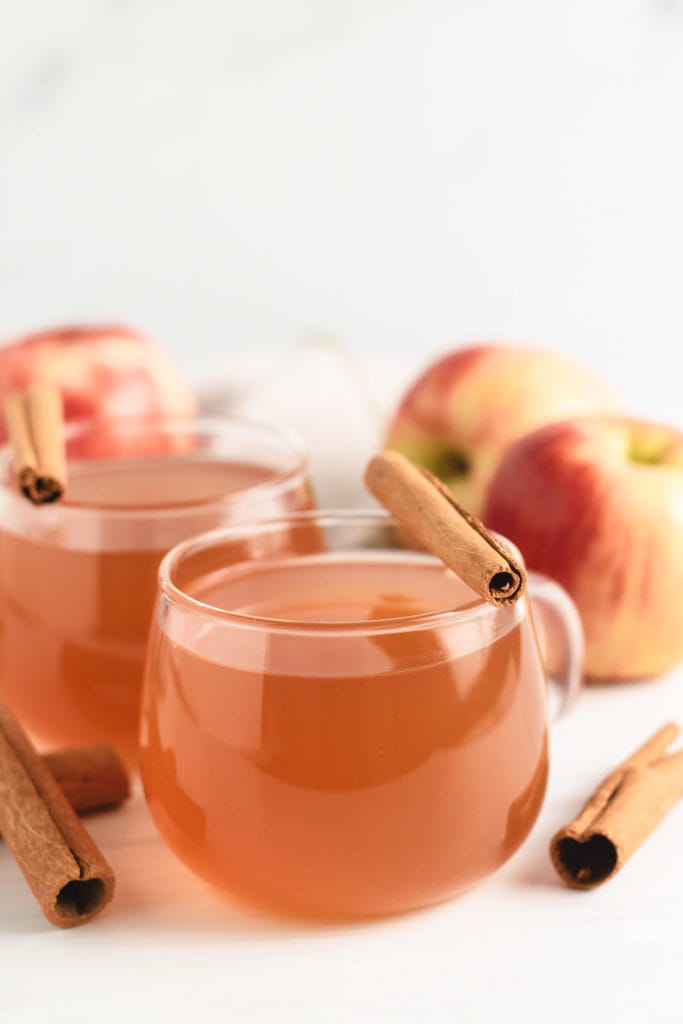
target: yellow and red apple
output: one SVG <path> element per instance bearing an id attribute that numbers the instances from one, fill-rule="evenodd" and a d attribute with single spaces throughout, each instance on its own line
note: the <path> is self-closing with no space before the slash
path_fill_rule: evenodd
<path id="1" fill-rule="evenodd" d="M 190 415 L 196 410 L 196 402 L 193 393 L 168 355 L 141 333 L 122 326 L 72 326 L 41 332 L 0 346 L 0 399 L 12 391 L 25 389 L 38 379 L 48 380 L 57 385 L 63 395 L 65 419 L 85 418 L 103 421 L 123 417 L 167 415 Z M 0 442 L 4 437 L 5 426 L 0 416 Z"/>
<path id="2" fill-rule="evenodd" d="M 385 445 L 400 451 L 414 462 L 426 466 L 447 484 L 457 499 L 474 514 L 481 515 L 486 488 L 506 449 L 521 436 L 546 423 L 577 415 L 616 412 L 618 403 L 612 390 L 593 374 L 558 355 L 544 350 L 491 344 L 481 344 L 456 350 L 430 365 L 413 384 L 403 398 L 388 428 Z"/>
<path id="3" fill-rule="evenodd" d="M 587 418 L 550 424 L 524 437 L 508 450 L 490 484 L 484 510 L 485 523 L 518 544 L 529 568 L 551 576 L 566 588 L 579 608 L 586 636 L 586 668 L 589 679 L 610 680 L 649 677 L 667 670 L 683 658 L 683 433 L 670 427 L 622 418 Z"/>

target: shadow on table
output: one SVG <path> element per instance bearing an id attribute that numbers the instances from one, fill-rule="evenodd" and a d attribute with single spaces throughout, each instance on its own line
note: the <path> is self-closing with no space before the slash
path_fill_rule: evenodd
<path id="1" fill-rule="evenodd" d="M 510 863 L 504 869 L 506 880 L 514 885 L 543 889 L 558 890 L 566 887 L 553 868 L 549 851 L 549 832 L 544 822 L 539 822 Z"/>
<path id="2" fill-rule="evenodd" d="M 224 936 L 226 940 L 240 942 L 314 937 L 343 931 L 376 927 L 382 919 L 330 922 L 281 917 L 261 912 L 226 895 L 194 876 L 165 846 L 157 834 L 141 797 L 136 796 L 123 808 L 88 817 L 85 824 L 114 870 L 116 877 L 116 891 L 111 904 L 87 926 L 87 935 L 97 930 L 118 937 L 125 934 L 131 941 L 153 941 L 158 944 L 208 936 Z M 0 935 L 39 935 L 45 932 L 59 934 L 44 918 L 9 849 L 0 841 Z M 85 928 L 76 928 L 80 935 L 86 934 Z"/>
<path id="3" fill-rule="evenodd" d="M 152 941 L 159 944 L 221 936 L 228 942 L 260 942 L 321 936 L 381 927 L 387 918 L 333 922 L 315 921 L 269 915 L 231 898 L 194 876 L 166 847 L 157 834 L 142 797 L 136 794 L 124 808 L 86 818 L 86 825 L 115 871 L 117 882 L 113 902 L 86 929 L 75 929 L 81 936 L 96 931 L 120 938 L 124 934 L 131 943 Z M 9 850 L 0 841 L 0 935 L 37 935 L 60 932 L 45 921 Z M 563 887 L 551 864 L 548 849 L 548 829 L 545 822 L 539 822 L 516 855 L 502 870 L 506 882 L 515 886 L 549 890 Z M 439 912 L 439 906 L 401 916 L 406 920 Z M 458 901 L 466 901 L 469 894 L 463 894 Z"/>

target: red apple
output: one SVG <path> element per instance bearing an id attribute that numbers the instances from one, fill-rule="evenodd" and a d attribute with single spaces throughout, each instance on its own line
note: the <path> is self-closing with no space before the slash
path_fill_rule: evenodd
<path id="1" fill-rule="evenodd" d="M 505 451 L 517 438 L 546 423 L 577 415 L 615 412 L 618 404 L 612 391 L 592 374 L 560 356 L 543 350 L 488 344 L 482 344 L 454 351 L 430 365 L 414 383 L 402 400 L 388 430 L 385 446 L 399 450 L 414 462 L 424 465 L 444 480 L 458 500 L 476 515 L 481 515 L 487 485 Z"/>
<path id="2" fill-rule="evenodd" d="M 683 434 L 670 427 L 621 418 L 592 418 L 551 424 L 530 434 L 509 449 L 490 484 L 483 515 L 486 523 L 518 544 L 529 568 L 547 574 L 561 583 L 575 600 L 583 621 L 587 645 L 587 675 L 594 679 L 630 679 L 660 674 L 683 658 Z"/>
<path id="3" fill-rule="evenodd" d="M 66 419 L 85 417 L 101 420 L 122 417 L 165 415 L 190 415 L 197 409 L 194 395 L 167 354 L 143 335 L 126 327 L 108 326 L 75 326 L 50 330 L 17 340 L 0 348 L 0 399 L 12 391 L 25 388 L 38 378 L 51 380 L 61 389 Z M 5 426 L 0 416 L 0 442 L 5 436 Z"/>

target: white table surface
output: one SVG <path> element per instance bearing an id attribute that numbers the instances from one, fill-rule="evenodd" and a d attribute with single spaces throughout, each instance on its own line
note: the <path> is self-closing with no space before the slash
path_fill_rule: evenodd
<path id="1" fill-rule="evenodd" d="M 217 894 L 179 864 L 157 836 L 138 788 L 125 808 L 89 819 L 89 827 L 114 868 L 118 879 L 115 901 L 89 926 L 61 932 L 45 923 L 7 848 L 0 845 L 0 1022 L 164 1020 L 215 1020 L 260 1022 L 473 1021 L 676 1021 L 683 1019 L 680 973 L 683 878 L 679 865 L 683 839 L 683 803 L 670 814 L 618 877 L 591 893 L 566 889 L 554 875 L 548 856 L 548 841 L 557 827 L 569 820 L 600 778 L 667 719 L 683 721 L 683 667 L 655 682 L 587 688 L 573 715 L 553 726 L 549 791 L 540 817 L 525 845 L 497 875 L 458 900 L 420 913 L 369 923 L 325 927 L 259 916 Z M 295 421 L 314 450 L 314 472 L 321 502 L 359 499 L 355 467 L 376 441 L 380 414 L 361 369 L 323 346 L 273 373 L 257 373 L 258 387 L 240 385 L 237 395 L 212 394 L 213 408 L 231 405 L 256 414 L 264 402 L 283 419 Z M 320 409 L 328 422 L 344 422 L 344 429 L 321 434 L 315 422 Z M 384 394 L 388 394 L 389 369 L 381 373 Z M 398 388 L 405 373 L 397 366 L 393 385 Z M 312 375 L 318 383 L 314 391 L 306 383 Z"/>
<path id="2" fill-rule="evenodd" d="M 553 732 L 549 790 L 542 814 L 524 846 L 498 874 L 465 896 L 430 910 L 372 923 L 327 927 L 259 917 L 219 896 L 182 866 L 158 839 L 139 792 L 124 808 L 89 819 L 89 827 L 117 872 L 116 900 L 90 925 L 69 931 L 54 930 L 43 919 L 7 849 L 0 850 L 0 1017 L 3 1022 L 166 1020 L 341 1022 L 394 1020 L 417 1021 L 546 1021 L 574 1021 L 680 1021 L 683 1017 L 680 974 L 680 927 L 683 899 L 680 853 L 683 843 L 683 804 L 673 811 L 616 878 L 588 894 L 566 889 L 552 873 L 547 845 L 554 830 L 574 814 L 580 802 L 602 775 L 667 718 L 680 717 L 683 670 L 667 679 L 613 690 L 605 686 L 588 691 L 572 716 L 556 725 Z"/>

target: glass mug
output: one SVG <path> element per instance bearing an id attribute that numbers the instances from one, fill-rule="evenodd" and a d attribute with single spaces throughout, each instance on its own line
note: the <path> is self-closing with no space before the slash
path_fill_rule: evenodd
<path id="1" fill-rule="evenodd" d="M 148 650 L 141 727 L 141 771 L 148 803 L 162 837 L 194 872 L 234 894 L 277 911 L 328 917 L 378 915 L 408 910 L 447 899 L 498 868 L 520 845 L 537 817 L 545 792 L 548 762 L 545 673 L 527 598 L 500 609 L 485 603 L 433 556 L 405 548 L 402 528 L 382 511 L 307 512 L 277 521 L 218 531 L 181 543 L 164 558 L 159 573 L 159 597 Z M 568 595 L 552 582 L 532 576 L 528 591 L 562 627 L 565 689 L 571 702 L 580 684 L 583 633 Z"/>
<path id="2" fill-rule="evenodd" d="M 137 758 L 139 707 L 147 635 L 155 597 L 158 565 L 164 553 L 181 539 L 220 525 L 273 516 L 312 506 L 306 479 L 306 460 L 297 437 L 287 432 L 235 419 L 130 419 L 119 422 L 70 424 L 65 430 L 70 479 L 62 502 L 34 508 L 15 488 L 8 449 L 0 453 L 0 694 L 40 741 L 63 745 L 111 741 L 130 762 Z"/>

